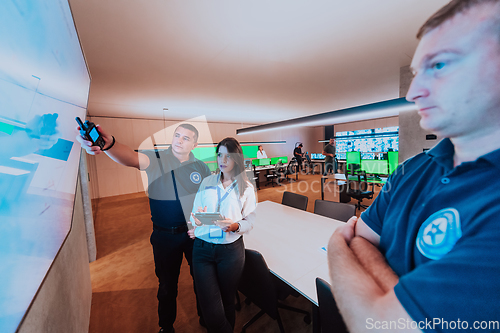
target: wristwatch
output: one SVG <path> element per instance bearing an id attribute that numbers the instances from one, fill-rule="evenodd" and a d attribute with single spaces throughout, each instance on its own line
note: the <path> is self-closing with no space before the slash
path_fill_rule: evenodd
<path id="1" fill-rule="evenodd" d="M 239 232 L 240 228 L 240 223 L 236 223 L 238 224 L 238 228 L 234 231 L 236 232 Z"/>

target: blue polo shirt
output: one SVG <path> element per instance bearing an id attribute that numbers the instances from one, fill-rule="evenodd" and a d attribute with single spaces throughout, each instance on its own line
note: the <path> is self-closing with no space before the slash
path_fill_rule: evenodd
<path id="1" fill-rule="evenodd" d="M 428 152 L 419 154 L 400 165 L 390 178 L 374 202 L 361 216 L 362 220 L 381 237 L 379 247 L 390 265 L 400 278 L 394 290 L 397 297 L 414 321 L 420 322 L 441 320 L 441 324 L 421 326 L 425 332 L 448 332 L 459 319 L 462 326 L 465 320 L 470 330 L 476 321 L 500 321 L 500 149 L 482 156 L 471 162 L 465 162 L 456 167 L 453 166 L 454 147 L 450 139 L 445 139 Z"/>

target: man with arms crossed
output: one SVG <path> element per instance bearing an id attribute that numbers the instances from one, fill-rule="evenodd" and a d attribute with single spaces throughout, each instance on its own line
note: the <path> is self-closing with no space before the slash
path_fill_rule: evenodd
<path id="1" fill-rule="evenodd" d="M 197 129 L 189 124 L 181 124 L 176 129 L 174 133 L 171 146 L 165 151 L 146 151 L 139 153 L 120 143 L 98 126 L 98 130 L 106 143 L 103 150 L 114 161 L 123 165 L 137 168 L 146 172 L 148 177 L 148 194 L 153 224 L 153 230 L 150 240 L 153 247 L 155 266 L 155 272 L 159 280 L 158 301 L 158 308 L 160 332 L 174 332 L 173 326 L 176 316 L 176 305 L 177 287 L 183 253 L 189 263 L 192 276 L 191 266 L 193 241 L 187 234 L 187 223 L 195 196 L 203 178 L 210 175 L 210 170 L 203 162 L 195 158 L 191 152 L 197 145 L 198 133 Z M 77 139 L 88 154 L 95 155 L 101 153 L 100 148 L 78 136 Z"/>
<path id="2" fill-rule="evenodd" d="M 500 193 L 498 176 L 500 172 L 500 0 L 453 0 L 430 18 L 420 30 L 417 36 L 420 40 L 411 65 L 414 77 L 406 98 L 416 103 L 421 117 L 420 126 L 445 138 L 428 152 L 419 154 L 400 165 L 372 205 L 359 219 L 351 218 L 348 223 L 335 231 L 329 242 L 328 255 L 332 288 L 337 304 L 350 332 L 383 331 L 447 332 L 456 329 L 481 329 L 485 331 L 499 331 L 500 311 L 499 301 L 500 289 L 500 229 L 498 219 L 500 215 Z"/>

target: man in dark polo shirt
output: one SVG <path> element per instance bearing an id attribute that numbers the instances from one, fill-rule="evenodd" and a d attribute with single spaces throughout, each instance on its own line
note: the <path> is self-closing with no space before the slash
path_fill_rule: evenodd
<path id="1" fill-rule="evenodd" d="M 302 150 L 303 145 L 302 143 L 298 143 L 300 144 L 295 148 L 294 149 L 293 154 L 296 159 L 300 170 L 302 170 L 303 166 L 302 165 L 303 159 L 304 153 L 303 155 L 301 148 Z"/>
<path id="2" fill-rule="evenodd" d="M 336 152 L 335 143 L 335 139 L 331 138 L 329 140 L 329 144 L 326 145 L 323 150 L 322 154 L 325 155 L 325 168 L 324 175 L 327 175 L 329 171 L 330 172 L 336 173 L 337 171 L 337 163 L 335 157 Z"/>
<path id="3" fill-rule="evenodd" d="M 176 316 L 176 301 L 178 280 L 183 254 L 191 267 L 193 240 L 187 235 L 189 217 L 195 196 L 202 180 L 210 174 L 209 168 L 201 161 L 195 158 L 191 151 L 197 146 L 198 132 L 196 128 L 189 124 L 181 124 L 176 129 L 174 133 L 171 146 L 165 151 L 146 151 L 136 152 L 129 147 L 120 143 L 98 126 L 98 130 L 103 137 L 106 144 L 103 150 L 114 161 L 123 165 L 137 168 L 146 172 L 148 177 L 148 194 L 153 224 L 153 231 L 150 239 L 153 249 L 155 264 L 155 272 L 159 280 L 158 301 L 158 308 L 160 332 L 174 332 L 173 326 Z M 76 137 L 88 154 L 96 155 L 102 152 L 99 147 L 91 146 L 90 142 L 78 137 Z"/>
<path id="4" fill-rule="evenodd" d="M 480 330 L 486 332 L 498 332 L 500 328 L 500 225 L 498 219 L 500 215 L 500 71 L 500 0 L 453 0 L 429 19 L 422 27 L 417 36 L 420 40 L 411 65 L 414 77 L 407 95 L 407 100 L 415 102 L 421 116 L 420 125 L 444 138 L 437 146 L 406 161 L 395 171 L 373 204 L 358 218 L 354 217 L 332 235 L 328 248 L 328 256 L 332 288 L 337 304 L 350 332 L 380 331 L 387 332 L 419 331 L 430 332 L 449 332 L 457 330 Z"/>

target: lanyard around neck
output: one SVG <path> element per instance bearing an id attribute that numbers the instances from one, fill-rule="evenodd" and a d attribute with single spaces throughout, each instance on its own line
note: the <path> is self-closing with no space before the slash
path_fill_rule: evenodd
<path id="1" fill-rule="evenodd" d="M 220 212 L 220 208 L 222 201 L 224 201 L 233 189 L 237 186 L 237 182 L 235 180 L 229 187 L 225 194 L 221 198 L 221 191 L 220 186 L 217 186 L 217 193 L 218 197 L 217 208 L 216 212 Z"/>

